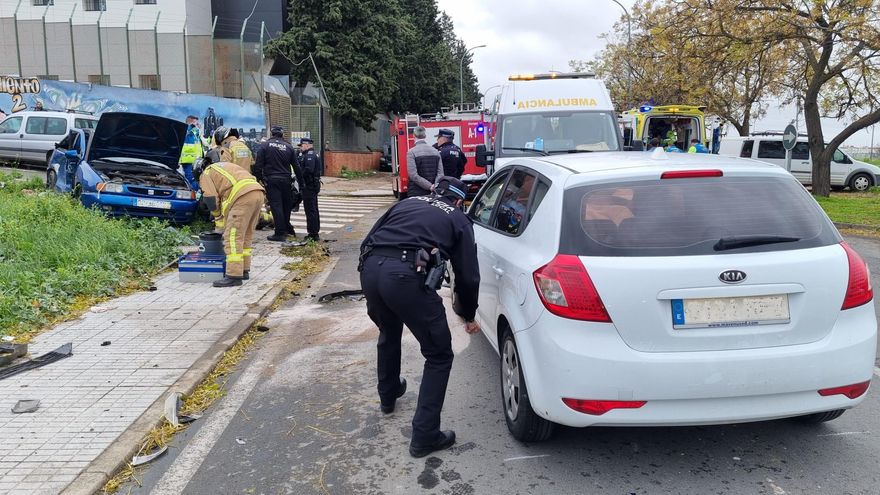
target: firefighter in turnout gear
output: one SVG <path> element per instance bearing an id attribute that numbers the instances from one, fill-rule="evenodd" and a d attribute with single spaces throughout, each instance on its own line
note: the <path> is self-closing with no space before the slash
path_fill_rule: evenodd
<path id="1" fill-rule="evenodd" d="M 460 180 L 450 177 L 440 177 L 433 195 L 408 198 L 391 207 L 376 223 L 362 243 L 359 269 L 362 289 L 366 298 L 368 314 L 380 331 L 377 347 L 378 390 L 381 411 L 386 414 L 394 412 L 396 401 L 406 390 L 406 381 L 400 377 L 402 331 L 405 324 L 419 342 L 425 362 L 416 411 L 412 421 L 411 456 L 422 457 L 434 451 L 447 448 L 455 442 L 455 432 L 440 430 L 440 417 L 454 355 L 451 343 L 451 335 L 442 298 L 435 292 L 441 287 L 447 259 L 451 261 L 455 276 L 455 291 L 460 303 L 459 314 L 465 321 L 467 333 L 478 333 L 481 327 L 475 320 L 480 279 L 472 221 L 460 209 L 465 197 L 465 186 Z"/>
<path id="2" fill-rule="evenodd" d="M 226 256 L 225 277 L 212 283 L 216 287 L 240 286 L 243 280 L 249 279 L 252 255 L 252 239 L 265 198 L 265 190 L 250 173 L 233 163 L 221 161 L 218 149 L 212 149 L 204 160 L 205 168 L 197 167 L 194 171 L 202 186 L 202 200 L 213 215 L 224 219 L 223 233 L 224 249 Z"/>
<path id="3" fill-rule="evenodd" d="M 301 186 L 302 202 L 306 217 L 307 227 L 307 239 L 319 241 L 320 221 L 318 206 L 318 196 L 321 186 L 321 177 L 324 171 L 322 160 L 316 153 L 313 147 L 313 140 L 309 138 L 301 138 L 301 153 L 298 160 L 303 179 Z"/>
<path id="4" fill-rule="evenodd" d="M 215 131 L 213 141 L 215 145 L 219 150 L 222 161 L 234 163 L 244 169 L 249 173 L 251 173 L 254 160 L 252 153 L 246 144 L 240 139 L 237 130 L 224 127 L 220 127 Z"/>
<path id="5" fill-rule="evenodd" d="M 460 179 L 464 171 L 467 161 L 465 154 L 453 141 L 455 135 L 454 131 L 447 129 L 440 129 L 436 135 L 437 141 L 434 147 L 439 151 L 444 171 L 446 175 Z"/>

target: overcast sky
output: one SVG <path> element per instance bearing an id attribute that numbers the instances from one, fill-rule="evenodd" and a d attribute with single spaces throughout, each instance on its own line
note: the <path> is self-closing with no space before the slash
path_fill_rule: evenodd
<path id="1" fill-rule="evenodd" d="M 590 59 L 603 49 L 605 42 L 600 36 L 611 31 L 614 23 L 622 16 L 622 9 L 611 0 L 592 0 L 577 2 L 569 0 L 438 0 L 439 8 L 447 12 L 453 19 L 458 36 L 462 38 L 468 47 L 488 45 L 473 52 L 473 68 L 479 80 L 480 90 L 492 99 L 499 89 L 492 87 L 503 83 L 510 74 L 568 70 L 568 61 L 574 59 Z M 781 130 L 796 114 L 792 107 L 769 111 L 767 118 L 753 124 L 754 130 Z M 870 146 L 871 136 L 868 130 L 858 133 L 846 143 L 857 146 Z M 845 127 L 842 123 L 825 119 L 823 124 L 827 140 Z M 620 0 L 629 9 L 634 0 Z M 878 129 L 875 144 L 880 144 L 880 129 Z M 799 128 L 805 133 L 802 117 Z"/>

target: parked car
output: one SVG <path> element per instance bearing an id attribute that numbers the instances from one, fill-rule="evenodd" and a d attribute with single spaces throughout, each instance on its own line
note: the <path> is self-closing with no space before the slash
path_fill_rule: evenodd
<path id="1" fill-rule="evenodd" d="M 48 111 L 22 111 L 9 116 L 0 123 L 0 160 L 13 162 L 37 164 L 42 165 L 48 164 L 52 156 L 55 144 L 73 129 L 94 129 L 98 122 L 97 118 L 89 114 Z"/>
<path id="2" fill-rule="evenodd" d="M 830 421 L 862 401 L 872 377 L 877 341 L 877 323 L 867 265 L 842 237 L 808 192 L 785 170 L 753 161 L 698 154 L 668 154 L 661 151 L 652 154 L 616 152 L 517 158 L 497 169 L 472 203 L 467 214 L 473 219 L 481 277 L 477 317 L 487 338 L 499 355 L 503 413 L 512 436 L 525 442 L 549 438 L 554 426 L 705 425 L 799 417 L 810 422 Z"/>
<path id="3" fill-rule="evenodd" d="M 143 217 L 156 217 L 180 223 L 188 223 L 194 219 L 197 211 L 197 195 L 177 168 L 186 130 L 185 123 L 157 116 L 128 113 L 104 113 L 93 131 L 85 129 L 74 129 L 68 137 L 58 144 L 47 169 L 47 185 L 60 192 L 69 192 L 80 198 L 83 205 L 100 209 L 112 215 L 123 215 Z"/>
<path id="4" fill-rule="evenodd" d="M 761 133 L 750 136 L 734 136 L 723 138 L 719 151 L 720 155 L 755 159 L 785 168 L 785 150 L 782 143 L 782 135 L 778 133 Z M 880 185 L 880 167 L 854 159 L 839 149 L 833 155 L 831 166 L 831 186 L 837 189 L 848 187 L 854 191 L 864 191 L 873 186 Z M 791 172 L 804 185 L 812 185 L 812 161 L 806 136 L 800 136 L 792 151 Z"/>

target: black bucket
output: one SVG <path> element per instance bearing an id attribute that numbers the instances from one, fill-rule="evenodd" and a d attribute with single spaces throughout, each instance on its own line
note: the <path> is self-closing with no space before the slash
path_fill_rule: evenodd
<path id="1" fill-rule="evenodd" d="M 223 245 L 222 234 L 213 232 L 205 232 L 200 234 L 199 235 L 199 252 L 208 255 L 224 255 L 224 249 Z"/>

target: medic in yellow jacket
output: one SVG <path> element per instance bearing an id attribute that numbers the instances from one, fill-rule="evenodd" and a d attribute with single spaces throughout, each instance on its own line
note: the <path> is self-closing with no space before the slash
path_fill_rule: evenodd
<path id="1" fill-rule="evenodd" d="M 216 226 L 223 229 L 224 250 L 226 255 L 225 277 L 214 282 L 214 287 L 226 287 L 242 285 L 242 280 L 248 280 L 252 256 L 252 244 L 253 236 L 265 198 L 265 192 L 263 188 L 250 173 L 233 163 L 220 161 L 218 149 L 210 150 L 206 158 L 206 168 L 195 170 L 202 190 L 202 200 L 215 218 L 222 220 Z"/>

